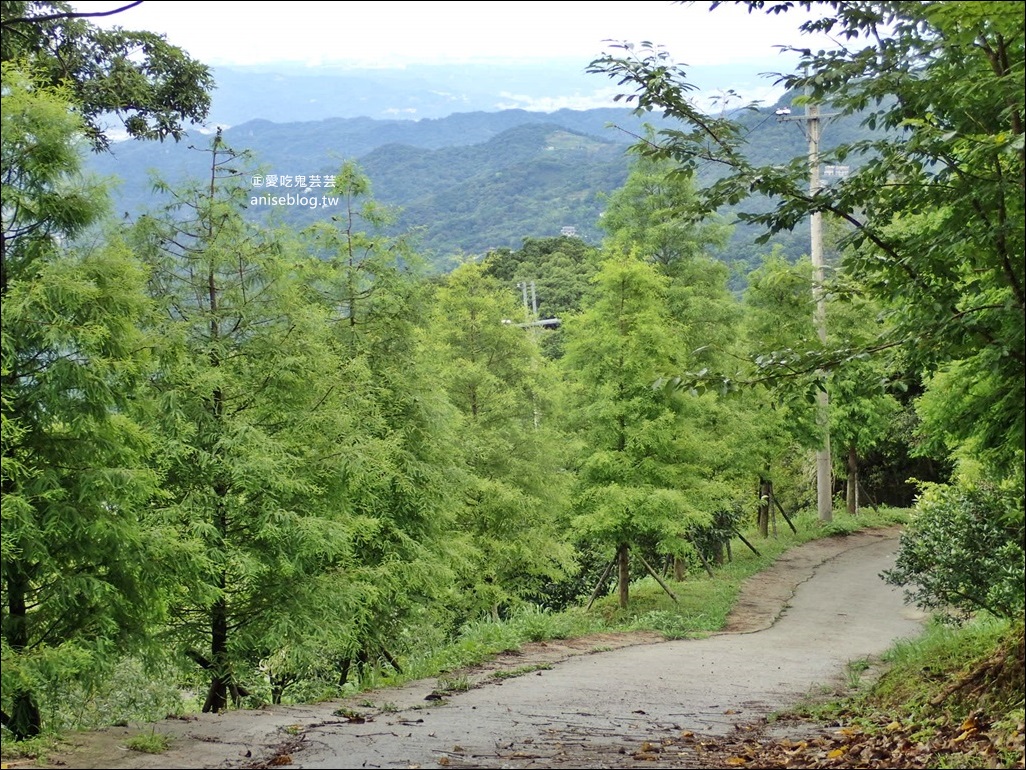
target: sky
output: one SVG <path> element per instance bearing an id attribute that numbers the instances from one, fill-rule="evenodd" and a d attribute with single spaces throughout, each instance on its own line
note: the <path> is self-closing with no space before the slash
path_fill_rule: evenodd
<path id="1" fill-rule="evenodd" d="M 232 3 L 150 0 L 125 12 L 93 23 L 166 33 L 168 39 L 208 65 L 249 65 L 282 62 L 384 66 L 497 59 L 523 61 L 576 57 L 586 62 L 608 49 L 604 41 L 649 41 L 666 46 L 678 61 L 692 65 L 714 65 L 747 62 L 774 64 L 782 61 L 774 45 L 801 43 L 805 39 L 796 32 L 799 20 L 795 14 L 748 14 L 743 7 L 727 2 L 711 13 L 707 2 L 685 4 L 654 0 L 571 2 L 555 0 L 544 2 L 353 2 Z M 124 6 L 125 2 L 74 2 L 79 11 L 105 11 Z"/>
<path id="2" fill-rule="evenodd" d="M 797 32 L 801 19 L 796 12 L 776 15 L 750 14 L 738 4 L 728 2 L 710 13 L 708 2 L 680 3 L 657 0 L 571 2 L 559 0 L 544 2 L 342 2 L 232 3 L 150 0 L 115 16 L 92 19 L 94 24 L 157 31 L 201 61 L 212 66 L 304 65 L 312 68 L 375 67 L 410 67 L 427 63 L 564 61 L 583 70 L 592 59 L 613 50 L 609 41 L 638 43 L 647 41 L 664 46 L 677 62 L 688 66 L 698 82 L 715 79 L 721 90 L 743 82 L 746 99 L 773 98 L 772 79 L 759 73 L 790 71 L 797 57 L 781 54 L 778 45 L 817 46 L 817 41 Z M 78 11 L 110 11 L 127 3 L 96 1 L 72 3 Z"/>

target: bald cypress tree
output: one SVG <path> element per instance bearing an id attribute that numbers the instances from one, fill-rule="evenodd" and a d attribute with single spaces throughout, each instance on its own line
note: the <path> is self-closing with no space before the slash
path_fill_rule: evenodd
<path id="1" fill-rule="evenodd" d="M 542 356 L 540 335 L 551 333 L 538 327 L 522 327 L 512 321 L 524 312 L 511 288 L 486 275 L 480 264 L 465 264 L 451 273 L 436 293 L 435 336 L 443 342 L 447 364 L 443 370 L 445 390 L 459 413 L 460 456 L 465 469 L 466 484 L 458 512 L 460 528 L 472 536 L 476 554 L 468 576 L 468 611 L 491 611 L 496 614 L 537 593 L 543 585 L 562 579 L 572 564 L 566 529 L 569 475 L 564 470 L 566 440 L 559 430 L 561 387 L 553 363 Z"/>
<path id="2" fill-rule="evenodd" d="M 195 570 L 177 594 L 171 633 L 178 647 L 201 666 L 210 680 L 203 710 L 220 712 L 249 691 L 259 662 L 287 647 L 301 648 L 343 601 L 324 576 L 341 566 L 352 567 L 354 542 L 367 525 L 341 500 L 340 443 L 363 435 L 361 389 L 339 382 L 342 367 L 332 345 L 330 308 L 318 293 L 318 264 L 288 235 L 249 223 L 241 217 L 247 192 L 241 170 L 246 163 L 217 136 L 209 147 L 209 176 L 193 188 L 175 191 L 169 209 L 139 221 L 135 235 L 138 249 L 151 268 L 150 292 L 162 311 L 153 331 L 160 340 L 160 374 L 152 383 L 160 407 L 155 418 L 162 432 L 161 468 L 165 477 L 157 515 L 176 528 L 190 551 Z"/>
<path id="3" fill-rule="evenodd" d="M 711 524 L 711 514 L 723 494 L 712 478 L 707 450 L 710 433 L 703 421 L 707 398 L 678 394 L 656 387 L 657 380 L 685 366 L 676 329 L 666 310 L 667 280 L 651 265 L 634 256 L 619 254 L 605 260 L 597 277 L 591 304 L 566 324 L 567 352 L 564 361 L 573 389 L 571 412 L 582 446 L 574 504 L 576 534 L 617 554 L 620 604 L 625 608 L 629 599 L 629 551 L 649 543 L 664 554 L 685 555 L 690 552 L 688 531 Z"/>
<path id="4" fill-rule="evenodd" d="M 149 438 L 136 418 L 145 398 L 142 388 L 149 370 L 148 341 L 139 329 L 148 310 L 143 271 L 117 240 L 88 245 L 77 240 L 100 221 L 106 205 L 105 191 L 81 177 L 81 123 L 61 92 L 37 85 L 6 62 L 3 67 L 2 186 L 3 231 L 0 252 L 0 337 L 2 341 L 2 611 L 2 722 L 19 740 L 38 734 L 42 726 L 41 696 L 60 683 L 89 672 L 144 641 L 151 622 L 160 616 L 167 587 L 159 565 L 168 557 L 169 545 L 147 519 L 146 508 L 156 480 L 148 465 Z"/>

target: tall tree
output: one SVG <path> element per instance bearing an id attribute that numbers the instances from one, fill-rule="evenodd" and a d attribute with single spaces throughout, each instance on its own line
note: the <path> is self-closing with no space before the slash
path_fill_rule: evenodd
<path id="1" fill-rule="evenodd" d="M 722 494 L 709 471 L 705 440 L 710 435 L 701 429 L 705 398 L 671 393 L 653 386 L 660 377 L 684 364 L 675 328 L 666 311 L 666 279 L 639 258 L 620 254 L 604 261 L 596 280 L 593 300 L 581 314 L 567 321 L 567 352 L 564 363 L 573 388 L 571 418 L 580 432 L 583 454 L 579 462 L 574 524 L 578 535 L 616 551 L 620 604 L 626 606 L 629 599 L 629 556 L 630 548 L 652 543 L 665 554 L 686 555 L 691 550 L 685 535 L 695 527 L 708 526 Z"/>
<path id="2" fill-rule="evenodd" d="M 494 613 L 537 592 L 542 584 L 562 579 L 572 564 L 566 529 L 568 475 L 563 472 L 565 443 L 557 428 L 560 384 L 552 363 L 541 356 L 538 335 L 551 332 L 509 323 L 518 313 L 518 297 L 475 264 L 464 264 L 447 277 L 437 293 L 436 335 L 446 344 L 445 388 L 462 416 L 460 441 L 468 472 L 466 500 L 460 519 L 462 529 L 473 534 L 480 558 L 473 566 L 472 590 L 478 600 L 475 610 L 491 609 Z"/>
<path id="3" fill-rule="evenodd" d="M 719 218 L 703 216 L 694 178 L 688 173 L 677 173 L 671 162 L 636 156 L 625 185 L 610 196 L 609 204 L 601 223 L 608 235 L 606 247 L 613 251 L 635 251 L 651 261 L 669 280 L 667 299 L 670 311 L 682 335 L 681 342 L 691 353 L 697 367 L 721 364 L 723 357 L 730 354 L 731 341 L 737 339 L 738 305 L 728 286 L 729 271 L 726 265 L 711 255 L 716 249 L 724 247 L 731 228 Z"/>
<path id="4" fill-rule="evenodd" d="M 130 136 L 148 138 L 181 137 L 184 122 L 203 120 L 209 107 L 209 71 L 155 34 L 98 30 L 64 2 L 0 2 L 0 59 L 3 65 L 3 233 L 0 248 L 3 326 L 4 703 L 13 709 L 2 718 L 18 739 L 31 736 L 41 729 L 37 693 L 48 677 L 61 676 L 104 657 L 96 654 L 113 637 L 123 650 L 144 638 L 143 620 L 159 610 L 161 580 L 151 571 L 155 565 L 176 560 L 151 552 L 160 538 L 148 537 L 138 509 L 153 484 L 142 458 L 146 441 L 129 414 L 141 403 L 135 383 L 145 364 L 136 324 L 147 307 L 139 288 L 143 275 L 126 250 L 115 242 L 81 253 L 67 244 L 98 220 L 105 207 L 105 193 L 79 176 L 78 137 L 85 135 L 98 150 L 109 143 L 105 125 L 111 114 L 122 118 Z"/>
<path id="5" fill-rule="evenodd" d="M 786 473 L 794 457 L 804 457 L 819 441 L 814 403 L 819 377 L 803 371 L 800 363 L 801 353 L 814 343 L 815 335 L 812 311 L 812 270 L 808 259 L 791 265 L 775 249 L 749 277 L 744 296 L 744 353 L 750 356 L 770 355 L 784 360 L 790 353 L 798 363 L 791 376 L 777 376 L 761 379 L 749 372 L 743 376 L 756 378 L 755 386 L 740 388 L 740 397 L 750 420 L 742 428 L 759 481 L 760 493 L 759 530 L 767 536 L 779 482 L 786 479 L 798 487 L 804 486 L 800 477 Z"/>
<path id="6" fill-rule="evenodd" d="M 906 384 L 892 369 L 890 359 L 855 355 L 840 363 L 831 374 L 829 384 L 831 406 L 830 419 L 831 440 L 841 451 L 836 465 L 843 467 L 846 478 L 846 508 L 851 515 L 858 513 L 865 490 L 860 478 L 860 466 L 862 458 L 881 443 L 889 434 L 889 427 L 902 409 L 893 391 L 905 388 Z M 879 333 L 879 305 L 850 290 L 828 304 L 830 334 L 858 348 L 871 344 Z"/>
<path id="7" fill-rule="evenodd" d="M 149 307 L 144 290 L 145 273 L 120 242 L 75 246 L 76 239 L 98 222 L 106 206 L 105 190 L 81 177 L 81 123 L 64 94 L 37 83 L 4 62 L 2 128 L 2 244 L 0 248 L 0 336 L 2 340 L 2 587 L 2 724 L 20 740 L 39 733 L 41 726 L 39 696 L 51 685 L 108 661 L 111 644 L 125 651 L 142 642 L 148 622 L 160 616 L 166 585 L 158 565 L 173 557 L 143 512 L 156 480 L 146 461 L 150 442 L 136 418 L 144 398 L 140 389 L 149 370 L 148 341 L 139 329 Z"/>
<path id="8" fill-rule="evenodd" d="M 956 371 L 966 387 L 944 401 L 949 438 L 974 447 L 995 474 L 1021 477 L 1026 426 L 1021 405 L 1026 367 L 1024 323 L 1024 190 L 1024 6 L 997 2 L 875 2 L 777 3 L 749 2 L 752 12 L 782 13 L 798 7 L 821 10 L 821 18 L 801 25 L 805 30 L 828 30 L 846 45 L 824 51 L 802 49 L 798 74 L 784 75 L 784 84 L 842 113 L 861 115 L 866 125 L 891 130 L 883 137 L 843 145 L 820 155 L 821 163 L 858 164 L 850 176 L 813 194 L 808 192 L 808 160 L 803 156 L 783 166 L 756 167 L 745 158 L 743 136 L 731 119 L 706 116 L 688 101 L 687 74 L 661 51 L 646 45 L 624 47 L 622 56 L 606 56 L 593 63 L 592 71 L 605 73 L 634 90 L 624 97 L 642 110 L 657 110 L 687 123 L 687 130 L 661 132 L 658 141 L 642 148 L 647 155 L 673 159 L 685 169 L 713 159 L 728 171 L 705 196 L 708 209 L 763 193 L 776 202 L 771 211 L 749 213 L 746 218 L 776 231 L 790 229 L 812 212 L 832 213 L 852 226 L 844 270 L 885 306 L 893 321 L 865 351 L 872 352 L 898 346 L 922 371 Z M 826 354 L 807 359 L 813 370 L 837 358 Z"/>
<path id="9" fill-rule="evenodd" d="M 244 681 L 262 659 L 291 644 L 298 648 L 323 625 L 322 613 L 332 613 L 343 627 L 348 619 L 340 612 L 348 585 L 324 580 L 325 572 L 351 566 L 354 541 L 373 527 L 347 508 L 337 456 L 348 439 L 357 458 L 362 450 L 361 390 L 338 383 L 340 366 L 332 345 L 329 309 L 305 278 L 319 267 L 281 234 L 249 224 L 242 218 L 247 192 L 241 176 L 245 162 L 217 135 L 211 143 L 208 178 L 192 189 L 176 191 L 167 211 L 140 219 L 135 232 L 137 247 L 151 269 L 150 290 L 162 313 L 154 332 L 162 339 L 160 375 L 152 383 L 161 407 L 156 417 L 162 431 L 163 488 L 157 515 L 176 528 L 193 553 L 197 571 L 181 587 L 172 632 L 185 652 L 207 672 L 210 683 L 203 711 L 221 711 L 245 692 Z"/>
<path id="10" fill-rule="evenodd" d="M 385 235 L 395 213 L 375 202 L 369 180 L 356 163 L 344 163 L 336 176 L 337 214 L 308 232 L 311 251 L 321 259 L 318 286 L 331 310 L 331 343 L 348 376 L 337 386 L 361 396 L 364 406 L 366 456 L 353 451 L 361 443 L 352 438 L 342 441 L 345 506 L 374 527 L 353 550 L 359 578 L 341 574 L 339 579 L 360 587 L 362 600 L 347 604 L 358 617 L 351 634 L 332 643 L 331 650 L 343 663 L 374 659 L 396 664 L 396 645 L 422 622 L 435 631 L 449 628 L 461 606 L 455 575 L 465 570 L 474 551 L 468 537 L 456 523 L 465 493 L 466 478 L 461 459 L 458 413 L 439 384 L 445 380 L 445 349 L 430 323 L 430 288 L 421 271 L 421 261 L 406 238 Z"/>

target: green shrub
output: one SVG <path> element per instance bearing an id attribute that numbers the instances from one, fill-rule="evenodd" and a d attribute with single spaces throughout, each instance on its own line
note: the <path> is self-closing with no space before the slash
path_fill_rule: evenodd
<path id="1" fill-rule="evenodd" d="M 915 517 L 902 535 L 895 568 L 884 572 L 883 577 L 891 584 L 904 587 L 906 598 L 924 609 L 937 612 L 947 619 L 959 622 L 982 610 L 1002 618 L 1021 617 L 1024 606 L 1025 551 L 1021 495 L 991 486 L 957 487 L 930 484 L 919 499 Z"/>
<path id="2" fill-rule="evenodd" d="M 166 735 L 157 733 L 151 730 L 149 734 L 141 734 L 129 739 L 126 743 L 127 748 L 134 751 L 151 754 L 160 754 L 166 752 L 170 745 L 170 738 Z"/>

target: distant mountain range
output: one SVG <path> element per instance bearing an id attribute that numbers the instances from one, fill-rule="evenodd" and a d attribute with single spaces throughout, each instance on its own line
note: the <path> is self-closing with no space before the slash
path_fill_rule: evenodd
<path id="1" fill-rule="evenodd" d="M 453 114 L 444 118 L 415 121 L 339 118 L 297 123 L 275 123 L 259 119 L 223 131 L 224 140 L 235 149 L 251 151 L 261 183 L 269 176 L 310 179 L 336 173 L 344 160 L 355 160 L 372 181 L 374 200 L 402 209 L 398 229 L 420 230 L 421 246 L 438 263 L 455 254 L 480 253 L 497 246 L 518 247 L 524 238 L 558 235 L 564 227 L 574 227 L 580 236 L 596 243 L 602 237 L 597 224 L 603 207 L 602 196 L 622 186 L 628 170 L 627 147 L 643 129 L 643 121 L 626 109 L 608 108 L 583 111 L 562 110 L 551 113 L 512 110 Z M 156 203 L 152 183 L 153 173 L 171 185 L 204 177 L 209 158 L 195 149 L 209 146 L 210 136 L 193 134 L 179 145 L 127 142 L 114 145 L 112 154 L 93 157 L 92 164 L 99 173 L 122 180 L 115 194 L 116 205 L 133 216 Z M 306 224 L 328 213 L 298 205 L 278 212 L 293 224 Z M 281 185 L 273 189 L 254 187 L 254 196 L 286 191 Z"/>
<path id="2" fill-rule="evenodd" d="M 555 236 L 568 227 L 589 243 L 598 244 L 603 236 L 599 224 L 606 196 L 624 184 L 629 166 L 628 146 L 644 131 L 644 124 L 667 125 L 656 116 L 639 117 L 623 107 L 586 110 L 467 112 L 418 121 L 356 117 L 282 123 L 256 119 L 225 130 L 223 136 L 232 148 L 252 151 L 256 163 L 254 197 L 287 191 L 282 182 L 272 189 L 265 185 L 269 177 L 290 177 L 290 184 L 336 173 L 344 160 L 355 160 L 370 178 L 374 200 L 401 208 L 397 230 L 417 232 L 420 250 L 441 270 L 459 256 L 480 254 L 497 247 L 519 248 L 525 238 Z M 172 185 L 206 176 L 209 158 L 192 148 L 209 146 L 210 137 L 196 133 L 180 144 L 118 142 L 111 153 L 91 159 L 97 172 L 124 180 L 115 197 L 116 204 L 132 217 L 156 203 L 150 180 L 150 170 Z M 737 116 L 749 127 L 750 151 L 756 162 L 782 162 L 803 153 L 807 142 L 796 123 L 780 123 L 773 114 L 774 107 Z M 269 207 L 258 203 L 250 208 L 254 217 L 273 209 L 287 221 L 300 226 L 331 215 L 329 208 L 298 205 Z M 742 267 L 753 259 L 752 232 L 740 232 L 723 258 Z M 862 131 L 853 120 L 827 128 L 827 140 L 846 141 Z M 779 238 L 793 258 L 807 250 L 807 238 L 801 232 Z"/>

